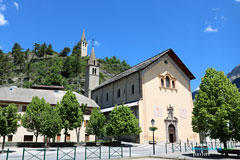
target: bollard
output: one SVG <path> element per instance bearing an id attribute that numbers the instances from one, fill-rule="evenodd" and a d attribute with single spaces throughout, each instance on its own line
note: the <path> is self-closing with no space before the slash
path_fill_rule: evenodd
<path id="1" fill-rule="evenodd" d="M 165 143 L 165 148 L 167 154 L 167 143 Z"/>
<path id="2" fill-rule="evenodd" d="M 131 157 L 131 147 L 129 147 L 129 157 Z"/>
<path id="3" fill-rule="evenodd" d="M 182 151 L 181 146 L 181 141 L 180 144 L 180 153 Z"/>

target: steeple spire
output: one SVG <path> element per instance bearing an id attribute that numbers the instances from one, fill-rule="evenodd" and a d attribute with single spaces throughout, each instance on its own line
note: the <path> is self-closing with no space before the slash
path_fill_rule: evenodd
<path id="1" fill-rule="evenodd" d="M 89 60 L 88 61 L 88 65 L 92 65 L 97 66 L 98 64 L 97 65 L 97 60 L 95 55 L 94 44 L 94 39 L 92 39 L 93 43 L 92 41 L 92 48 Z"/>
<path id="2" fill-rule="evenodd" d="M 85 29 L 83 29 L 82 37 L 81 38 L 80 42 L 86 42 L 85 31 Z"/>

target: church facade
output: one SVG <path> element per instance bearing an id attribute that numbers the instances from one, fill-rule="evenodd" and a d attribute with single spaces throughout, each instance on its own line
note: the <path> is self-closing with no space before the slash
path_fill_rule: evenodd
<path id="1" fill-rule="evenodd" d="M 171 48 L 145 61 L 138 64 L 106 81 L 99 85 L 99 82 L 96 82 L 96 77 L 99 77 L 99 68 L 94 51 L 90 56 L 89 64 L 87 68 L 86 80 L 90 81 L 86 83 L 86 96 L 90 97 L 101 107 L 101 111 L 109 118 L 109 114 L 115 106 L 123 104 L 131 108 L 133 112 L 138 119 L 142 132 L 140 135 L 133 136 L 129 136 L 131 141 L 142 143 L 147 143 L 152 140 L 152 133 L 149 129 L 151 126 L 151 120 L 155 119 L 155 126 L 159 129 L 155 131 L 155 137 L 157 141 L 172 143 L 182 141 L 198 141 L 198 135 L 192 131 L 191 121 L 193 106 L 191 91 L 190 81 L 196 78 L 194 76 L 179 58 Z"/>

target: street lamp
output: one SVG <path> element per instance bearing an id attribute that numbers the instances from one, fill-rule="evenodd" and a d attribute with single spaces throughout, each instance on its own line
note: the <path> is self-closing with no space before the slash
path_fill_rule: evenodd
<path id="1" fill-rule="evenodd" d="M 151 121 L 152 127 L 150 127 L 150 129 L 153 133 L 153 155 L 155 155 L 155 147 L 154 136 L 154 132 L 157 128 L 154 126 L 155 122 L 155 120 L 153 118 Z"/>

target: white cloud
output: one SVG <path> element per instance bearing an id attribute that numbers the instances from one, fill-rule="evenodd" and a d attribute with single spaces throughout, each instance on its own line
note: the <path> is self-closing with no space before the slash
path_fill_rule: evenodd
<path id="1" fill-rule="evenodd" d="M 3 26 L 7 24 L 8 22 L 5 18 L 3 14 L 1 12 L 0 14 L 0 26 Z"/>
<path id="2" fill-rule="evenodd" d="M 219 8 L 212 8 L 212 11 L 219 11 L 221 9 Z"/>
<path id="3" fill-rule="evenodd" d="M 193 91 L 197 91 L 201 88 L 198 87 Z"/>
<path id="4" fill-rule="evenodd" d="M 235 0 L 235 2 L 240 2 L 240 0 Z"/>
<path id="5" fill-rule="evenodd" d="M 17 10 L 19 9 L 19 4 L 17 2 L 13 2 L 13 3 Z"/>
<path id="6" fill-rule="evenodd" d="M 6 9 L 6 5 L 3 4 L 2 6 L 0 3 L 0 11 L 5 11 Z"/>
<path id="7" fill-rule="evenodd" d="M 206 27 L 204 31 L 205 32 L 218 32 L 218 28 L 212 28 L 212 26 L 210 25 Z"/>
<path id="8" fill-rule="evenodd" d="M 100 43 L 98 41 L 94 41 L 94 46 L 100 46 Z"/>

